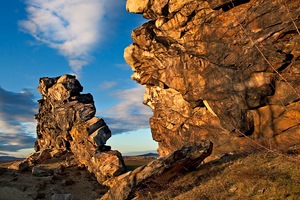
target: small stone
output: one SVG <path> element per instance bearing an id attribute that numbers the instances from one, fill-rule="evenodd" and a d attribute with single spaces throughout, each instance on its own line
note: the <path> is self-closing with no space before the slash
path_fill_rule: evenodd
<path id="1" fill-rule="evenodd" d="M 32 174 L 35 176 L 42 177 L 46 176 L 50 176 L 53 175 L 53 170 L 48 169 L 36 166 L 35 165 L 32 169 Z"/>
<path id="2" fill-rule="evenodd" d="M 62 194 L 61 190 L 60 190 L 56 188 L 51 188 L 50 190 L 50 194 L 51 196 L 57 194 Z"/>
<path id="3" fill-rule="evenodd" d="M 59 165 L 59 167 L 55 169 L 54 170 L 54 175 L 66 175 L 66 167 L 63 165 Z"/>
<path id="4" fill-rule="evenodd" d="M 71 194 L 55 194 L 51 196 L 51 200 L 72 200 L 72 198 Z"/>
<path id="5" fill-rule="evenodd" d="M 22 172 L 27 170 L 29 169 L 29 165 L 27 160 L 25 158 L 25 160 L 17 162 L 16 162 L 8 167 L 8 169 L 15 170 L 19 171 L 17 172 Z"/>
<path id="6" fill-rule="evenodd" d="M 76 182 L 71 179 L 65 179 L 67 180 L 62 180 L 61 185 L 64 186 L 69 186 L 74 184 Z"/>
<path id="7" fill-rule="evenodd" d="M 42 151 L 41 151 L 38 157 L 35 159 L 37 163 L 42 163 L 48 159 L 50 159 L 52 157 L 51 153 L 51 149 L 46 149 Z"/>

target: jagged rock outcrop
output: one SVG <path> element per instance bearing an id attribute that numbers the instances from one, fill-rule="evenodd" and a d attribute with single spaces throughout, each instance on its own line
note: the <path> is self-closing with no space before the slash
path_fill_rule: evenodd
<path id="1" fill-rule="evenodd" d="M 147 187 L 148 184 L 154 183 L 159 180 L 164 180 L 166 183 L 179 176 L 183 173 L 194 169 L 198 167 L 205 158 L 211 154 L 213 145 L 210 141 L 199 141 L 196 143 L 188 143 L 165 158 L 161 158 L 153 161 L 144 166 L 142 166 L 134 170 L 113 179 L 108 180 L 103 184 L 107 184 L 111 189 L 100 199 L 103 200 L 110 200 L 139 199 L 137 196 L 137 192 L 142 188 Z"/>
<path id="2" fill-rule="evenodd" d="M 74 75 L 65 75 L 60 77 L 50 78 L 46 77 L 40 79 L 40 84 L 37 90 L 42 94 L 42 98 L 39 102 L 39 113 L 34 117 L 38 120 L 37 127 L 37 140 L 35 146 L 36 153 L 28 157 L 29 163 L 38 162 L 42 162 L 54 156 L 61 156 L 67 152 L 71 152 L 79 163 L 84 164 L 90 172 L 94 173 L 98 181 L 101 182 L 124 173 L 125 167 L 121 154 L 117 151 L 110 150 L 110 147 L 104 145 L 111 136 L 111 132 L 103 119 L 95 117 L 96 110 L 94 104 L 93 98 L 91 94 L 79 94 L 84 89 Z"/>
<path id="3" fill-rule="evenodd" d="M 144 0 L 132 1 L 128 0 L 126 6 L 128 11 L 141 14 L 150 20 L 132 32 L 133 44 L 125 49 L 124 58 L 131 67 L 134 73 L 131 77 L 141 85 L 146 85 L 145 104 L 152 108 L 153 112 L 150 122 L 153 137 L 159 144 L 159 152 L 161 156 L 165 156 L 190 141 L 196 141 L 204 139 L 210 139 L 215 145 L 214 155 L 220 155 L 230 152 L 241 152 L 253 147 L 280 148 L 284 149 L 300 142 L 300 107 L 299 103 L 300 95 L 300 9 L 298 1 L 246 0 L 225 1 L 217 0 L 198 1 L 184 0 Z"/>

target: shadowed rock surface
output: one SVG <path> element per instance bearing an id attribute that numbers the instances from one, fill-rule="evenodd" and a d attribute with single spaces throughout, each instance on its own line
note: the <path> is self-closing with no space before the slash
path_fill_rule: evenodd
<path id="1" fill-rule="evenodd" d="M 166 183 L 179 176 L 184 172 L 194 169 L 199 166 L 204 159 L 211 154 L 213 145 L 210 141 L 199 141 L 199 143 L 189 143 L 182 147 L 181 149 L 177 150 L 165 158 L 158 159 L 151 162 L 144 166 L 138 168 L 133 171 L 127 173 L 115 178 L 116 179 L 111 179 L 104 183 L 110 187 L 110 189 L 100 200 L 108 200 L 115 199 L 113 200 L 134 199 L 136 196 L 136 192 L 150 184 L 157 181 L 163 179 Z"/>
<path id="2" fill-rule="evenodd" d="M 106 141 L 111 137 L 111 132 L 103 119 L 95 117 L 96 110 L 94 104 L 93 98 L 91 94 L 81 94 L 83 88 L 75 76 L 68 75 L 52 78 L 45 77 L 40 79 L 40 84 L 37 90 L 42 94 L 42 98 L 39 102 L 39 113 L 34 117 L 38 120 L 37 127 L 37 140 L 35 146 L 37 152 L 28 157 L 29 164 L 38 162 L 39 163 L 53 157 L 60 157 L 68 152 L 73 153 L 77 163 L 85 165 L 90 172 L 94 173 L 98 181 L 102 182 L 108 179 L 121 174 L 125 171 L 125 166 L 120 152 L 111 150 L 109 146 L 105 146 Z"/>
<path id="3" fill-rule="evenodd" d="M 300 12 L 299 1 L 247 0 L 224 1 L 218 0 L 201 1 L 181 0 L 146 0 L 132 1 L 128 0 L 126 6 L 128 11 L 141 14 L 150 20 L 132 32 L 133 43 L 125 49 L 124 58 L 131 67 L 134 73 L 132 78 L 146 87 L 144 103 L 153 109 L 153 113 L 150 122 L 153 137 L 159 144 L 159 152 L 161 156 L 166 156 L 188 142 L 209 139 L 214 143 L 214 156 L 219 156 L 229 152 L 240 152 L 259 147 L 258 143 L 268 148 L 274 148 L 285 149 L 300 142 L 300 131 L 299 127 L 300 117 L 300 75 Z"/>

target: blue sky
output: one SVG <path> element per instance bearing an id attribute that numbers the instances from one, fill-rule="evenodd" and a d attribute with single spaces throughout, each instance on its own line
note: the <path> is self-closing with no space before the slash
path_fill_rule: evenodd
<path id="1" fill-rule="evenodd" d="M 131 36 L 131 31 L 145 22 L 141 15 L 128 13 L 125 9 L 125 0 L 13 0 L 3 2 L 0 8 L 0 59 L 1 70 L 0 77 L 0 155 L 7 155 L 26 156 L 27 153 L 32 152 L 36 134 L 35 129 L 36 123 L 33 116 L 37 111 L 37 100 L 42 98 L 36 89 L 40 77 L 54 77 L 66 74 L 76 74 L 84 88 L 83 93 L 91 93 L 94 97 L 97 112 L 97 116 L 103 117 L 114 134 L 106 143 L 124 154 L 131 152 L 140 152 L 157 149 L 157 144 L 152 140 L 148 121 L 153 112 L 142 103 L 143 99 L 144 87 L 138 85 L 130 78 L 132 71 L 123 58 L 124 48 L 132 43 Z"/>

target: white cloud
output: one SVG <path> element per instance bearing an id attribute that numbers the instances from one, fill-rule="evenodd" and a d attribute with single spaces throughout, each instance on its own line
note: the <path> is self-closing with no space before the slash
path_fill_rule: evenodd
<path id="1" fill-rule="evenodd" d="M 35 137 L 35 130 L 36 122 L 32 122 L 20 123 L 16 121 L 6 121 L 6 117 L 0 116 L 0 151 L 15 152 L 22 149 L 28 148 L 32 148 L 34 147 Z"/>
<path id="2" fill-rule="evenodd" d="M 115 5 L 117 1 L 115 0 L 111 1 L 107 0 L 26 0 L 28 19 L 19 22 L 22 29 L 32 35 L 37 40 L 46 44 L 50 47 L 58 50 L 61 54 L 67 58 L 74 72 L 80 71 L 83 66 L 88 64 L 90 60 L 89 54 L 98 43 L 101 38 L 101 29 L 104 29 L 104 19 L 109 11 L 108 7 L 110 8 L 109 4 Z"/>
<path id="3" fill-rule="evenodd" d="M 119 82 L 111 81 L 106 81 L 102 83 L 99 87 L 101 90 L 105 90 L 110 89 L 117 85 L 118 83 Z"/>
<path id="4" fill-rule="evenodd" d="M 145 92 L 145 87 L 140 85 L 135 88 L 133 88 L 121 91 L 115 92 L 113 95 L 121 100 L 121 102 L 114 106 L 110 109 L 104 112 L 105 117 L 104 118 L 109 127 L 112 131 L 113 134 L 119 134 L 136 130 L 140 129 L 149 128 L 149 119 L 152 115 L 151 109 L 143 104 L 143 95 Z"/>
<path id="5" fill-rule="evenodd" d="M 37 104 L 34 100 L 35 98 L 33 94 L 28 90 L 23 91 L 19 93 L 8 91 L 0 87 L 0 151 L 13 152 L 26 148 L 33 148 L 35 140 L 35 130 L 36 122 L 33 115 L 37 113 Z"/>

